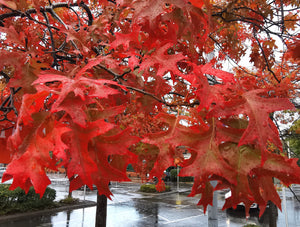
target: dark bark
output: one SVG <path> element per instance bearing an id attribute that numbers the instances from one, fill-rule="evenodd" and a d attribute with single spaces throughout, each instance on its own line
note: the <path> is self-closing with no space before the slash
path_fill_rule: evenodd
<path id="1" fill-rule="evenodd" d="M 274 203 L 270 202 L 269 203 L 269 210 L 270 208 L 269 217 L 269 226 L 272 227 L 277 227 L 277 224 L 278 212 L 277 208 Z"/>
<path id="2" fill-rule="evenodd" d="M 96 218 L 95 227 L 106 227 L 107 208 L 107 197 L 105 195 L 101 195 L 97 194 L 97 201 Z"/>

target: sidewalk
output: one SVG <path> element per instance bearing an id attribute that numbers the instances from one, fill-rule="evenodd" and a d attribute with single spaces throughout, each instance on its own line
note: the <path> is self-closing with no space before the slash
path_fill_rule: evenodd
<path id="1" fill-rule="evenodd" d="M 96 206 L 96 202 L 90 201 L 79 201 L 79 203 L 73 204 L 65 205 L 55 208 L 47 209 L 36 211 L 34 211 L 23 213 L 14 214 L 10 215 L 0 216 L 0 224 L 3 223 L 10 222 L 19 221 L 23 219 L 28 219 L 33 218 L 39 216 L 47 215 L 64 211 L 79 209 L 84 208 Z"/>

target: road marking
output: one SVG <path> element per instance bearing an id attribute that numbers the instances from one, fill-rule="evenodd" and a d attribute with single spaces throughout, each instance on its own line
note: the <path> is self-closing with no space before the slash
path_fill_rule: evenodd
<path id="1" fill-rule="evenodd" d="M 138 221 L 142 219 L 146 219 L 150 217 L 155 217 L 155 215 L 148 215 L 146 216 L 145 216 L 137 218 L 129 219 L 132 221 Z"/>
<path id="2" fill-rule="evenodd" d="M 168 222 L 172 221 L 160 215 L 158 215 L 158 217 L 167 221 Z"/>
<path id="3" fill-rule="evenodd" d="M 167 224 L 174 223 L 182 221 L 193 218 L 198 217 L 205 216 L 202 214 L 200 215 L 192 216 L 184 218 L 171 221 L 169 221 L 165 223 L 162 224 Z"/>
<path id="4" fill-rule="evenodd" d="M 175 207 L 176 209 L 180 209 L 191 206 L 192 205 L 176 205 Z"/>

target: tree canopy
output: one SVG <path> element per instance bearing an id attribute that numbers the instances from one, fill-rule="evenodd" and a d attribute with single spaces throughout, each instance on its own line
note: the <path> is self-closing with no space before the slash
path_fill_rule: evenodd
<path id="1" fill-rule="evenodd" d="M 111 195 L 108 185 L 110 181 L 128 181 L 125 168 L 131 163 L 135 170 L 159 178 L 158 189 L 163 188 L 163 171 L 171 166 L 178 165 L 182 167 L 181 176 L 194 176 L 194 184 L 190 195 L 203 194 L 199 203 L 205 207 L 212 202 L 212 191 L 229 188 L 233 195 L 227 199 L 223 208 L 234 207 L 242 201 L 248 210 L 254 201 L 260 205 L 262 214 L 269 200 L 281 207 L 281 202 L 273 183 L 274 176 L 286 185 L 300 182 L 299 168 L 296 159 L 289 159 L 282 152 L 282 145 L 277 128 L 273 121 L 273 112 L 283 110 L 294 110 L 298 105 L 291 102 L 298 92 L 300 50 L 299 19 L 300 1 L 234 0 L 124 0 L 74 1 L 0 0 L 1 105 L 0 110 L 1 147 L 0 162 L 10 162 L 3 176 L 3 182 L 13 178 L 11 189 L 21 187 L 27 191 L 33 185 L 37 193 L 43 194 L 50 181 L 44 171 L 64 166 L 70 180 L 70 191 L 85 185 L 91 187 L 96 184 L 99 194 Z M 189 159 L 183 160 L 183 149 L 192 155 Z M 219 181 L 215 189 L 209 182 L 213 180 Z"/>

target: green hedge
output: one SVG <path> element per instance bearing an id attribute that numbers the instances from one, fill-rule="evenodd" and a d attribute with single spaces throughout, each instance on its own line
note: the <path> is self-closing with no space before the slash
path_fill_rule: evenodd
<path id="1" fill-rule="evenodd" d="M 152 193 L 157 193 L 158 191 L 156 189 L 154 184 L 143 184 L 145 185 L 141 185 L 140 190 L 141 192 Z M 166 189 L 165 191 L 170 191 L 170 186 L 166 186 L 165 185 Z"/>
<path id="2" fill-rule="evenodd" d="M 43 209 L 48 207 L 55 206 L 54 201 L 56 197 L 56 191 L 50 188 L 46 188 L 46 190 L 42 198 L 40 198 L 39 194 L 36 194 L 32 186 L 27 194 L 20 188 L 13 190 L 9 190 L 10 185 L 2 184 L 0 186 L 0 215 L 21 212 L 25 212 L 27 211 Z"/>
<path id="3" fill-rule="evenodd" d="M 170 172 L 170 179 L 172 182 L 176 182 L 177 180 L 177 169 L 172 169 Z M 189 176 L 185 177 L 179 177 L 179 181 L 182 182 L 193 182 L 194 180 L 194 178 Z"/>

